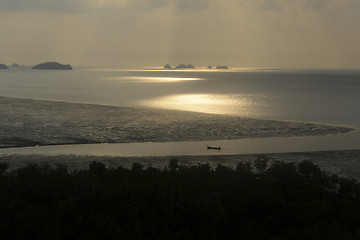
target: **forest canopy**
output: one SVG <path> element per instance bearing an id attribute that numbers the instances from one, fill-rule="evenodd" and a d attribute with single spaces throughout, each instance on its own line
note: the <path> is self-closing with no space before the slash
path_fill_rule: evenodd
<path id="1" fill-rule="evenodd" d="M 324 172 L 309 160 L 298 163 L 285 163 L 260 157 L 252 164 L 248 162 L 239 163 L 235 170 L 220 164 L 214 169 L 207 164 L 200 164 L 196 166 L 183 166 L 175 159 L 171 159 L 167 167 L 162 170 L 136 163 L 129 169 L 121 167 L 107 168 L 102 162 L 92 162 L 87 170 L 69 172 L 64 165 L 55 166 L 30 164 L 24 168 L 7 172 L 7 163 L 0 163 L 0 234 L 2 239 L 235 239 L 356 239 L 360 237 L 360 185 L 355 181 Z"/>

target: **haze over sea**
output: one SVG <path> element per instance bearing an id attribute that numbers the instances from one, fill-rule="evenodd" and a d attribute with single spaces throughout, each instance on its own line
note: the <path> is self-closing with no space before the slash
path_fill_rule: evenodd
<path id="1" fill-rule="evenodd" d="M 83 68 L 66 71 L 31 70 L 30 68 L 12 68 L 0 72 L 0 96 L 16 97 L 69 102 L 122 106 L 151 107 L 220 114 L 227 114 L 255 118 L 315 122 L 360 127 L 360 71 L 350 70 L 277 70 L 255 69 L 208 70 L 200 68 L 193 70 L 165 70 L 158 68 L 125 69 L 117 68 Z"/>

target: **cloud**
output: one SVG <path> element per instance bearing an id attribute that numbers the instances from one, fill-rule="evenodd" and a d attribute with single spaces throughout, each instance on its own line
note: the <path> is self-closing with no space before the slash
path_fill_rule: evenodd
<path id="1" fill-rule="evenodd" d="M 157 8 L 168 7 L 170 0 L 100 0 L 102 1 L 96 0 L 0 0 L 0 9 L 16 11 L 20 10 L 25 11 L 45 11 L 68 12 L 83 12 L 102 11 L 109 12 L 123 10 L 132 10 L 149 11 Z"/>
<path id="2" fill-rule="evenodd" d="M 60 0 L 62 1 L 56 0 L 1 0 L 0 3 L 0 9 L 15 10 L 21 10 L 40 11 L 44 10 L 51 11 L 57 11 L 74 12 L 79 11 L 87 7 L 86 1 L 82 0 Z"/>
<path id="3" fill-rule="evenodd" d="M 281 10 L 283 5 L 283 1 L 273 0 L 240 0 L 239 3 L 241 7 L 250 8 L 267 11 Z"/>
<path id="4" fill-rule="evenodd" d="M 333 4 L 333 0 L 305 0 L 304 5 L 304 9 L 306 10 L 310 10 L 319 11 L 327 7 L 328 6 Z"/>
<path id="5" fill-rule="evenodd" d="M 285 0 L 237 0 L 240 6 L 244 8 L 250 8 L 260 10 L 264 10 L 268 11 L 269 10 L 296 9 L 302 11 L 327 12 L 335 12 L 343 10 L 349 8 L 349 2 L 359 2 L 359 0 Z"/>
<path id="6" fill-rule="evenodd" d="M 208 9 L 210 5 L 209 0 L 177 0 L 177 2 L 176 6 L 181 10 L 192 10 L 199 11 Z"/>
<path id="7" fill-rule="evenodd" d="M 358 0 L 352 0 L 348 3 L 348 7 L 352 12 L 356 12 L 358 15 L 360 11 L 360 1 Z"/>
<path id="8" fill-rule="evenodd" d="M 128 2 L 126 6 L 127 8 L 137 10 L 147 11 L 152 10 L 158 8 L 167 7 L 169 4 L 169 0 L 133 0 L 129 2 Z"/>
<path id="9" fill-rule="evenodd" d="M 282 7 L 281 5 L 278 1 L 272 0 L 263 0 L 258 8 L 258 9 L 263 10 L 271 11 L 275 10 L 279 10 L 283 8 Z"/>

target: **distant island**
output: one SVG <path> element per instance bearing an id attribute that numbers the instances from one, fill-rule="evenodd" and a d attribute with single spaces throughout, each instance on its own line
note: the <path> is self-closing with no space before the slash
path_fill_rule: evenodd
<path id="1" fill-rule="evenodd" d="M 37 65 L 31 68 L 34 69 L 40 69 L 57 70 L 72 70 L 72 68 L 70 64 L 64 65 L 57 62 L 45 62 L 47 63 L 42 63 Z"/>
<path id="2" fill-rule="evenodd" d="M 172 67 L 168 64 L 167 63 L 164 67 L 164 69 L 172 69 Z"/>
<path id="3" fill-rule="evenodd" d="M 228 66 L 217 66 L 216 69 L 228 69 Z"/>
<path id="4" fill-rule="evenodd" d="M 4 64 L 0 64 L 0 69 L 8 69 L 8 67 Z"/>
<path id="5" fill-rule="evenodd" d="M 196 68 L 191 64 L 181 64 L 177 66 L 176 69 L 181 69 L 192 68 Z"/>
<path id="6" fill-rule="evenodd" d="M 212 69 L 212 66 L 210 65 L 206 68 L 208 69 Z"/>
<path id="7" fill-rule="evenodd" d="M 20 66 L 16 63 L 12 64 L 12 67 L 18 67 Z"/>

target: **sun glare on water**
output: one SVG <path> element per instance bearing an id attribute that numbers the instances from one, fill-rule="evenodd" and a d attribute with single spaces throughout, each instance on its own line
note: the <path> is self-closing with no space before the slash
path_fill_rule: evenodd
<path id="1" fill-rule="evenodd" d="M 170 109 L 208 113 L 225 114 L 229 114 L 233 113 L 236 107 L 237 111 L 242 108 L 246 113 L 246 109 L 253 103 L 246 98 L 238 96 L 227 96 L 216 94 L 186 94 L 182 95 L 172 95 L 145 101 L 140 104 L 145 106 Z"/>
<path id="2" fill-rule="evenodd" d="M 198 78 L 182 77 L 151 77 L 133 76 L 128 76 L 124 77 L 114 77 L 110 79 L 113 80 L 127 81 L 146 82 L 164 82 L 162 83 L 169 82 L 175 82 L 190 81 L 194 81 L 203 80 L 202 78 Z"/>
<path id="3" fill-rule="evenodd" d="M 200 78 L 195 78 L 177 77 L 133 77 L 131 78 L 139 81 L 150 82 L 175 82 L 188 81 L 192 81 L 203 80 Z"/>

